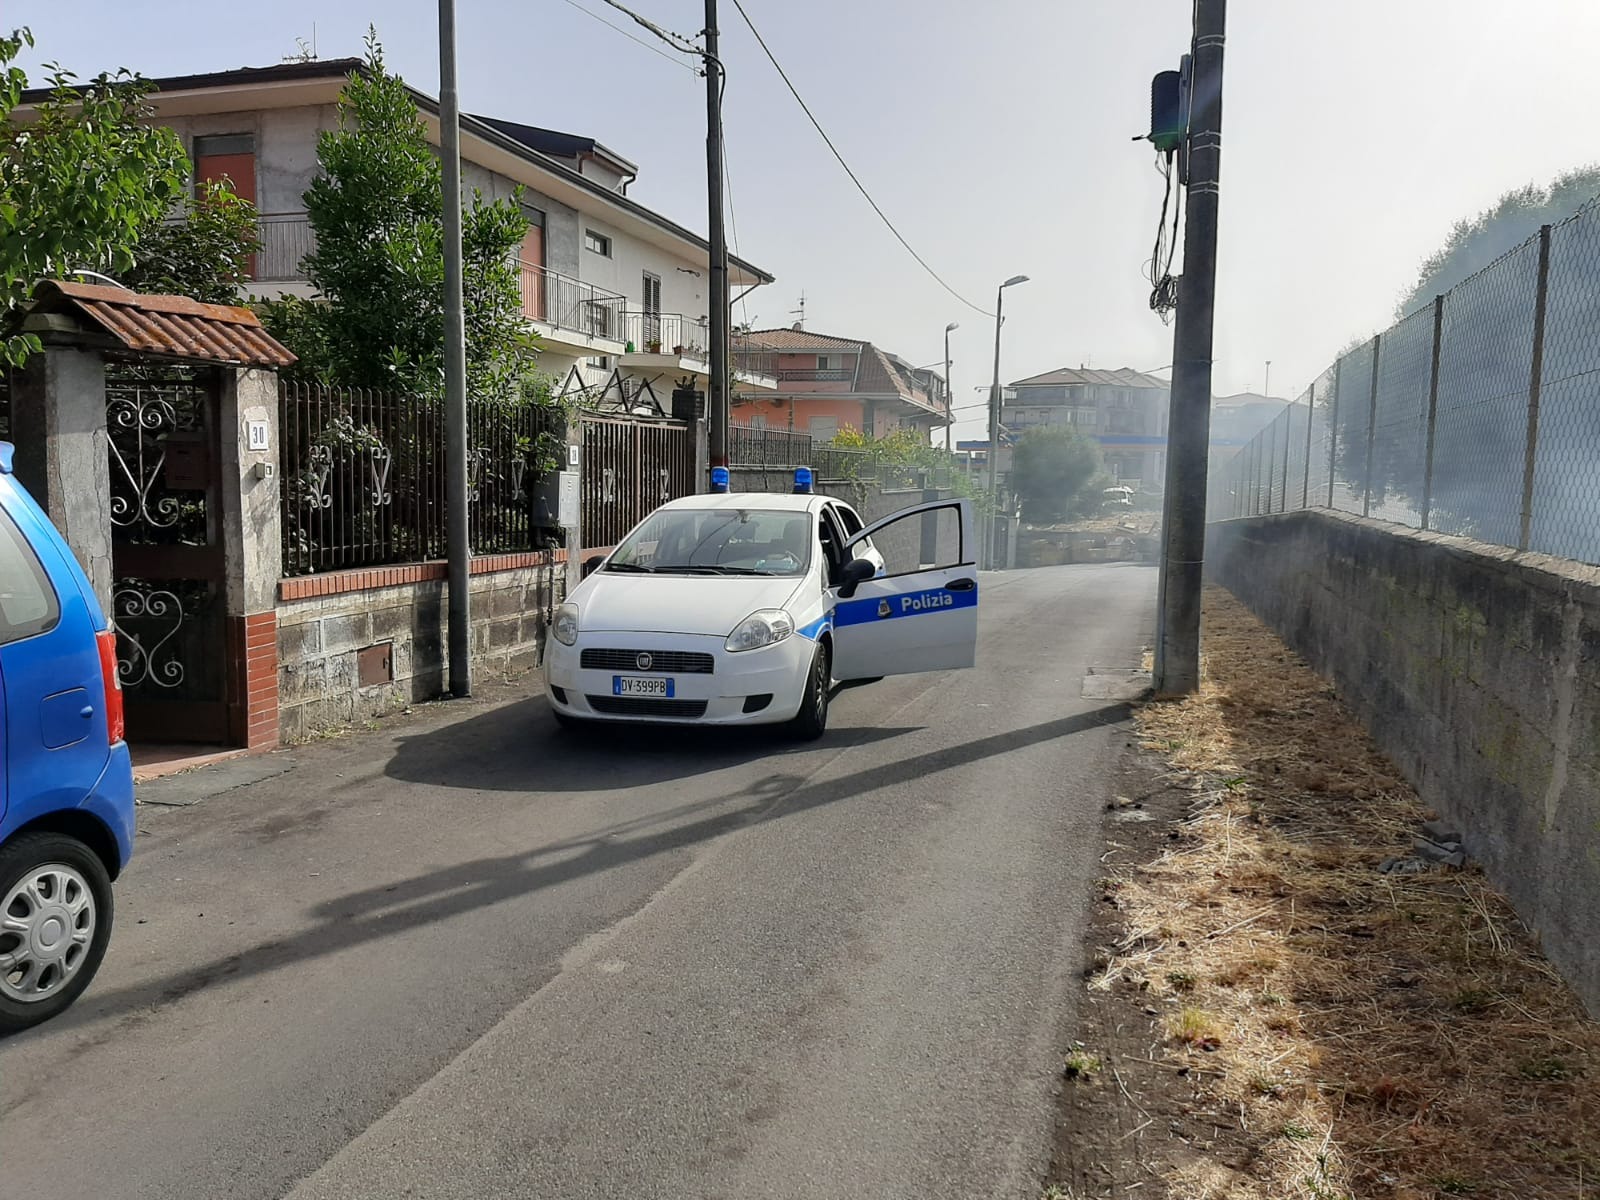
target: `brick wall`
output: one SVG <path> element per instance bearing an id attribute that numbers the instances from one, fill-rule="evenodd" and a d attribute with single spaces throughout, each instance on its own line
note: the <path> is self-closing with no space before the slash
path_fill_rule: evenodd
<path id="1" fill-rule="evenodd" d="M 444 563 L 425 563 L 286 579 L 280 585 L 276 617 L 278 714 L 283 739 L 295 740 L 439 696 L 446 688 L 447 590 Z M 565 557 L 559 552 L 481 558 L 473 562 L 471 648 L 475 676 L 504 677 L 537 668 L 543 636 L 553 610 L 564 596 Z M 387 659 L 392 678 L 364 685 L 360 677 L 363 650 L 371 661 Z"/>

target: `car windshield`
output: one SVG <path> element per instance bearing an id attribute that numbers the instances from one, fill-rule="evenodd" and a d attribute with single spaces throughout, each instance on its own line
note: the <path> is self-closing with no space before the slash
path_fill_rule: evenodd
<path id="1" fill-rule="evenodd" d="M 670 508 L 656 511 L 619 546 L 604 566 L 607 572 L 641 572 L 672 574 L 801 576 L 811 562 L 812 518 L 809 513 L 791 510 Z"/>

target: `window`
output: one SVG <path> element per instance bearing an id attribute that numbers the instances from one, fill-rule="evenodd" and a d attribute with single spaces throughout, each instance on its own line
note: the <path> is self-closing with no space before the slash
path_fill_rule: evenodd
<path id="1" fill-rule="evenodd" d="M 959 502 L 952 502 L 893 519 L 880 527 L 872 540 L 884 561 L 886 577 L 890 577 L 958 566 L 968 561 L 963 548 Z"/>
<path id="2" fill-rule="evenodd" d="M 839 428 L 839 420 L 835 417 L 812 417 L 808 423 L 808 433 L 815 442 L 830 442 L 837 436 Z"/>
<path id="3" fill-rule="evenodd" d="M 596 231 L 585 229 L 585 245 L 586 249 L 606 257 L 612 257 L 612 243 L 611 238 Z"/>
<path id="4" fill-rule="evenodd" d="M 642 289 L 643 305 L 643 311 L 648 314 L 659 315 L 661 310 L 661 280 L 659 276 L 647 271 L 643 273 Z"/>
<path id="5" fill-rule="evenodd" d="M 817 371 L 826 371 L 832 369 L 832 365 L 830 357 L 825 355 L 817 355 Z"/>
<path id="6" fill-rule="evenodd" d="M 194 140 L 194 157 L 249 155 L 254 153 L 254 142 L 253 135 L 248 133 L 207 136 L 197 136 Z"/>
<path id="7" fill-rule="evenodd" d="M 56 596 L 42 565 L 18 528 L 4 511 L 0 509 L 0 645 L 44 633 L 54 626 L 59 616 L 59 607 Z"/>
<path id="8" fill-rule="evenodd" d="M 611 369 L 611 361 L 609 356 L 602 355 L 598 356 L 591 356 L 585 360 L 585 365 L 590 368 L 602 371 L 607 371 Z"/>
<path id="9" fill-rule="evenodd" d="M 646 568 L 660 574 L 749 575 L 804 576 L 816 538 L 810 513 L 792 510 L 659 508 L 609 556 L 604 571 L 625 571 Z"/>
<path id="10" fill-rule="evenodd" d="M 603 303 L 592 301 L 585 303 L 585 329 L 590 336 L 607 339 L 610 335 L 610 309 Z"/>

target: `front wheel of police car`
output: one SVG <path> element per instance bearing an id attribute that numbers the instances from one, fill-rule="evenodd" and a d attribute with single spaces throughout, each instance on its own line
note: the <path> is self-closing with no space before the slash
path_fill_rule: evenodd
<path id="1" fill-rule="evenodd" d="M 819 640 L 813 653 L 799 710 L 786 728 L 798 740 L 816 740 L 823 736 L 827 727 L 832 679 L 829 642 Z"/>

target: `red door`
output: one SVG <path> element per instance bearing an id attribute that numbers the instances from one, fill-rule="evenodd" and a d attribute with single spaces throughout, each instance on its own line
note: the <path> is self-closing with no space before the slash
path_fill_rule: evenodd
<path id="1" fill-rule="evenodd" d="M 197 195 L 204 182 L 227 183 L 235 194 L 255 205 L 257 198 L 255 159 L 252 134 L 199 137 L 195 139 L 194 164 Z M 250 277 L 254 278 L 257 273 L 256 255 L 252 255 L 249 266 Z"/>
<path id="2" fill-rule="evenodd" d="M 522 243 L 521 254 L 521 270 L 523 309 L 524 315 L 534 320 L 544 320 L 547 312 L 545 289 L 547 281 L 543 269 L 545 264 L 544 231 L 540 225 L 530 225 Z"/>

